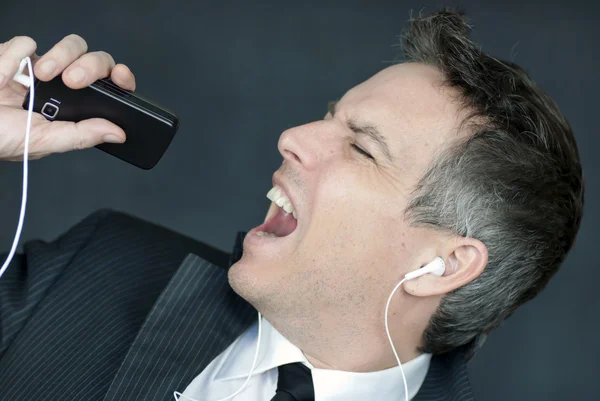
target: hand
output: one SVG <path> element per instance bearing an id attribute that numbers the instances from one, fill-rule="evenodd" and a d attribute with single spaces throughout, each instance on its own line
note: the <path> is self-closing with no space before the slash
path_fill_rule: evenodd
<path id="1" fill-rule="evenodd" d="M 49 81 L 61 73 L 64 84 L 73 89 L 81 89 L 102 78 L 110 77 L 113 82 L 124 89 L 133 91 L 136 85 L 134 76 L 127 66 L 122 64 L 116 65 L 114 59 L 106 52 L 95 52 L 87 53 L 87 44 L 83 38 L 74 34 L 66 37 L 41 57 L 35 54 L 36 42 L 28 36 L 14 37 L 10 41 L 0 44 L 0 160 L 22 160 L 27 118 L 27 110 L 22 108 L 22 104 L 29 89 L 13 80 L 22 58 L 31 57 L 34 74 L 40 81 Z M 125 134 L 120 127 L 104 119 L 89 119 L 77 123 L 56 121 L 50 122 L 42 115 L 34 112 L 32 116 L 29 151 L 29 159 L 37 159 L 55 153 L 88 148 L 104 142 L 121 143 L 125 141 Z M 23 72 L 29 75 L 27 66 Z"/>

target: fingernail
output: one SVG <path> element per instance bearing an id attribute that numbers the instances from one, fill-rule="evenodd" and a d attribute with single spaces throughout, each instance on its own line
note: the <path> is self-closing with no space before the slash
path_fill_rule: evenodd
<path id="1" fill-rule="evenodd" d="M 80 67 L 73 69 L 68 75 L 68 77 L 76 83 L 82 82 L 84 80 L 85 76 L 85 71 Z"/>
<path id="2" fill-rule="evenodd" d="M 57 66 L 56 62 L 52 60 L 50 60 L 45 62 L 40 66 L 41 72 L 42 72 L 47 75 L 53 75 L 56 70 Z"/>
<path id="3" fill-rule="evenodd" d="M 4 85 L 7 79 L 7 78 L 4 74 L 0 74 L 0 87 Z"/>
<path id="4" fill-rule="evenodd" d="M 103 137 L 103 141 L 105 142 L 112 143 L 123 143 L 124 141 L 124 139 L 123 138 L 112 134 L 108 134 Z"/>

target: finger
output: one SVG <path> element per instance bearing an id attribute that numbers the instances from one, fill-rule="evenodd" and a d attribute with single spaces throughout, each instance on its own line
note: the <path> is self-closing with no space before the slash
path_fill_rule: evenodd
<path id="1" fill-rule="evenodd" d="M 4 87 L 9 80 L 17 73 L 21 60 L 26 57 L 31 56 L 35 51 L 37 47 L 36 43 L 32 38 L 24 36 L 19 36 L 11 39 L 11 40 L 0 45 L 0 88 Z"/>
<path id="2" fill-rule="evenodd" d="M 35 66 L 36 62 L 40 59 L 40 56 L 35 53 L 34 54 L 30 56 L 30 57 L 32 64 L 32 68 L 34 72 L 35 70 Z M 29 76 L 29 70 L 26 66 L 26 68 L 24 68 L 23 73 L 24 74 L 28 76 Z"/>
<path id="3" fill-rule="evenodd" d="M 41 58 L 36 64 L 35 69 L 35 74 L 41 81 L 49 81 L 65 70 L 71 64 L 87 52 L 88 48 L 87 43 L 83 38 L 75 34 L 71 34 L 64 38 L 45 54 Z"/>
<path id="4" fill-rule="evenodd" d="M 88 119 L 77 123 L 58 121 L 54 121 L 39 127 L 40 131 L 34 136 L 39 139 L 30 145 L 32 153 L 38 153 L 45 154 L 58 153 L 89 148 L 105 142 L 114 143 L 121 143 L 125 141 L 125 133 L 121 128 L 107 120 L 101 119 Z"/>
<path id="5" fill-rule="evenodd" d="M 135 91 L 136 83 L 135 76 L 127 66 L 123 64 L 118 64 L 113 69 L 110 76 L 112 81 L 119 86 L 124 89 L 131 91 Z"/>
<path id="6" fill-rule="evenodd" d="M 101 78 L 105 78 L 110 76 L 111 72 L 115 65 L 115 62 L 111 55 L 102 51 L 86 53 L 69 66 L 63 73 L 63 82 L 72 89 L 79 89 L 88 86 L 92 83 Z"/>

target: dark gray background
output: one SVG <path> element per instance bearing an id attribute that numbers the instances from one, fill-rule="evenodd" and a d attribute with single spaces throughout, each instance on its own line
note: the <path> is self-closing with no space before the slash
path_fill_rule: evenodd
<path id="1" fill-rule="evenodd" d="M 572 124 L 580 148 L 587 184 L 586 209 L 578 241 L 562 268 L 541 295 L 523 307 L 494 333 L 469 367 L 475 392 L 479 400 L 594 400 L 600 395 L 600 365 L 597 283 L 599 275 L 594 249 L 598 222 L 598 134 L 595 122 L 598 115 L 598 6 L 574 2 L 495 2 L 373 1 L 317 2 L 281 1 L 266 3 L 243 1 L 154 1 L 124 2 L 113 0 L 95 2 L 63 1 L 3 2 L 0 8 L 0 41 L 19 35 L 33 36 L 42 54 L 68 33 L 78 33 L 86 39 L 91 50 L 108 50 L 118 62 L 127 63 L 138 77 L 138 92 L 177 112 L 181 120 L 181 129 L 161 163 L 152 171 L 141 171 L 95 149 L 50 157 L 31 163 L 29 202 L 22 241 L 34 238 L 50 240 L 97 208 L 111 207 L 148 219 L 229 251 L 237 229 L 248 229 L 261 222 L 268 205 L 265 195 L 270 186 L 272 173 L 282 162 L 275 145 L 282 130 L 323 117 L 327 101 L 340 97 L 345 91 L 386 66 L 398 53 L 393 46 L 411 10 L 431 12 L 441 5 L 463 5 L 475 26 L 474 38 L 496 57 L 516 60 L 553 96 Z M 1 163 L 0 247 L 8 250 L 16 227 L 21 193 L 21 163 Z"/>

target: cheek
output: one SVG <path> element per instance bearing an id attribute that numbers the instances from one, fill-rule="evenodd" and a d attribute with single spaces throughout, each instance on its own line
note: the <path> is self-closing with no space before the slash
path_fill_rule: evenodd
<path id="1" fill-rule="evenodd" d="M 399 230 L 395 219 L 390 218 L 390 209 L 394 204 L 390 202 L 390 198 L 377 184 L 374 177 L 369 177 L 365 166 L 351 166 L 338 169 L 323 177 L 318 186 L 319 191 L 315 193 L 313 211 L 307 237 L 308 245 L 322 257 L 326 255 L 332 260 L 347 263 L 355 261 L 362 265 L 371 261 L 375 258 L 380 258 L 382 253 L 386 253 L 394 236 Z"/>

